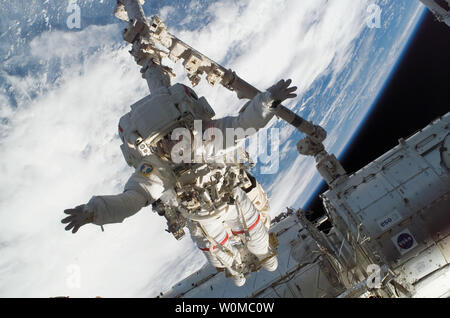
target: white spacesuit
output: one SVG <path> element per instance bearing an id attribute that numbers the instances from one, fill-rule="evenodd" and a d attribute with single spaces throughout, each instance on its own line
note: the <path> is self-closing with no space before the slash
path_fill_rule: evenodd
<path id="1" fill-rule="evenodd" d="M 95 196 L 86 204 L 64 212 L 70 215 L 61 222 L 70 224 L 65 229 L 76 233 L 80 226 L 89 223 L 100 225 L 119 223 L 151 204 L 154 210 L 167 218 L 170 232 L 177 238 L 182 236 L 184 226 L 188 227 L 191 237 L 214 267 L 225 270 L 228 276 L 240 287 L 246 282 L 242 271 L 244 264 L 235 242 L 243 242 L 249 252 L 255 256 L 262 267 L 273 272 L 278 266 L 276 255 L 269 245 L 268 229 L 270 225 L 267 197 L 257 182 L 250 176 L 242 162 L 225 160 L 231 148 L 221 149 L 220 144 L 231 145 L 223 141 L 217 143 L 216 134 L 226 135 L 226 130 L 231 128 L 254 129 L 255 132 L 267 125 L 274 115 L 271 109 L 273 103 L 294 97 L 295 87 L 289 88 L 291 81 L 281 81 L 265 92 L 258 95 L 236 116 L 213 120 L 214 112 L 204 98 L 198 98 L 190 88 L 180 84 L 170 86 L 170 80 L 157 68 L 147 70 L 146 76 L 152 94 L 130 107 L 131 111 L 120 119 L 119 134 L 123 142 L 122 150 L 127 163 L 137 169 L 126 184 L 122 194 L 107 196 Z M 174 162 L 173 155 L 180 155 L 184 158 L 194 158 L 194 152 L 202 154 L 195 162 Z M 182 142 L 198 134 L 203 135 L 199 153 L 199 144 Z M 172 137 L 177 129 L 185 129 L 190 133 L 182 139 Z M 200 132 L 194 129 L 195 123 L 200 123 L 203 128 Z M 233 140 L 233 146 L 239 140 Z"/>

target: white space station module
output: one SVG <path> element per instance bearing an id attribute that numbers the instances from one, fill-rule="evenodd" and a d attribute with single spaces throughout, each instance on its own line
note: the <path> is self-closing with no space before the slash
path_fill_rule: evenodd
<path id="1" fill-rule="evenodd" d="M 420 0 L 435 16 L 437 20 L 446 24 L 446 25 L 450 27 L 450 0 Z"/>
<path id="2" fill-rule="evenodd" d="M 309 220 L 303 210 L 294 211 L 290 209 L 273 220 L 271 227 L 271 245 L 277 248 L 279 265 L 277 271 L 271 272 L 257 269 L 248 275 L 246 284 L 239 288 L 221 272 L 208 264 L 160 296 L 167 297 L 369 297 L 450 297 L 450 113 L 443 116 L 409 138 L 400 140 L 399 145 L 353 174 L 347 173 L 334 155 L 328 153 L 322 143 L 327 133 L 320 127 L 300 117 L 281 105 L 276 108 L 277 116 L 294 126 L 306 136 L 296 145 L 300 154 L 314 157 L 317 169 L 330 188 L 320 196 L 327 214 L 316 220 Z M 123 38 L 134 45 L 130 52 L 143 68 L 142 72 L 145 79 L 148 63 L 159 64 L 162 57 L 167 57 L 176 62 L 181 59 L 194 87 L 204 74 L 211 85 L 220 84 L 229 89 L 235 91 L 240 99 L 252 99 L 259 91 L 243 80 L 234 72 L 223 67 L 169 33 L 163 22 L 157 16 L 147 21 L 141 6 L 143 0 L 119 0 L 115 15 L 128 23 Z M 168 73 L 173 71 L 161 64 L 161 70 Z M 321 230 L 325 221 L 332 225 L 325 230 Z M 436 1 L 421 1 L 430 4 Z"/>
<path id="3" fill-rule="evenodd" d="M 289 210 L 273 221 L 271 231 L 278 239 L 279 271 L 272 273 L 261 271 L 251 276 L 243 287 L 237 288 L 213 268 L 207 265 L 172 288 L 164 297 L 259 297 L 263 298 L 370 297 L 450 297 L 450 112 L 406 140 L 401 139 L 399 145 L 352 175 L 344 173 L 337 161 L 331 160 L 337 169 L 329 169 L 329 165 L 318 167 L 330 187 L 321 196 L 327 215 L 310 223 L 303 211 Z M 331 230 L 324 232 L 317 228 L 328 219 L 332 224 Z"/>

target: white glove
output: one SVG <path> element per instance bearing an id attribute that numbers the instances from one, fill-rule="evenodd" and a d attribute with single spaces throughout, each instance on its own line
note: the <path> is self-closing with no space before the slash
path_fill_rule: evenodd
<path id="1" fill-rule="evenodd" d="M 289 98 L 295 98 L 297 95 L 293 93 L 297 90 L 297 87 L 289 87 L 293 81 L 289 79 L 290 80 L 284 81 L 286 80 L 281 80 L 276 84 L 268 89 L 271 95 L 274 100 L 272 107 L 275 107 L 282 103 L 285 100 Z"/>
<path id="2" fill-rule="evenodd" d="M 72 233 L 76 233 L 80 227 L 86 224 L 91 223 L 92 223 L 94 218 L 94 214 L 93 212 L 89 212 L 85 209 L 85 205 L 81 205 L 79 206 L 78 206 L 73 209 L 65 209 L 64 213 L 69 215 L 68 217 L 64 218 L 61 222 L 64 224 L 69 223 L 65 228 L 66 231 L 70 231 L 73 227 Z"/>

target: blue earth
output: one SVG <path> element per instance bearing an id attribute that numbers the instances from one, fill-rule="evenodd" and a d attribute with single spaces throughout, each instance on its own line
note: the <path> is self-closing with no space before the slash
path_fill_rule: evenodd
<path id="1" fill-rule="evenodd" d="M 65 232 L 60 222 L 63 210 L 87 202 L 93 194 L 119 194 L 132 171 L 122 158 L 117 130 L 118 121 L 131 105 L 149 92 L 120 34 L 125 24 L 112 16 L 113 1 L 93 1 L 17 0 L 1 2 L 0 37 L 0 169 L 3 181 L 0 185 L 0 297 L 43 297 L 63 295 L 91 297 L 154 296 L 195 271 L 207 261 L 189 239 L 178 242 L 165 232 L 165 222 L 148 208 L 119 225 L 106 225 L 104 234 L 93 226 L 87 226 L 74 236 Z M 265 1 L 147 0 L 143 8 L 148 16 L 158 14 L 163 18 L 171 32 L 223 65 L 234 69 L 242 77 L 259 88 L 267 88 L 281 78 L 291 78 L 298 87 L 298 97 L 285 105 L 308 120 L 321 125 L 329 132 L 326 145 L 329 152 L 341 156 L 367 119 L 419 26 L 425 11 L 419 1 L 407 0 L 386 1 L 348 0 L 277 0 Z M 278 132 L 279 146 L 269 150 L 280 151 L 273 174 L 262 173 L 261 162 L 252 170 L 269 195 L 271 202 L 271 215 L 276 216 L 288 206 L 302 207 L 309 201 L 321 182 L 312 158 L 299 157 L 295 144 L 304 136 L 282 121 L 272 120 L 267 133 Z M 219 116 L 235 114 L 244 103 L 221 87 L 209 88 L 203 82 L 195 90 L 207 97 Z M 172 65 L 177 74 L 175 81 L 189 84 L 180 65 Z"/>

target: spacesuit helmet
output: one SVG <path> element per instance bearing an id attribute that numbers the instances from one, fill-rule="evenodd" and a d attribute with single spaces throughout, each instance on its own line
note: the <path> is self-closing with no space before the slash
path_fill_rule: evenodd
<path id="1" fill-rule="evenodd" d="M 131 166 L 136 166 L 143 157 L 151 155 L 161 140 L 168 137 L 177 128 L 185 128 L 193 130 L 195 120 L 210 120 L 215 116 L 215 112 L 204 97 L 199 98 L 193 89 L 181 84 L 176 84 L 168 88 L 167 92 L 161 92 L 147 96 L 131 106 L 131 111 L 123 116 L 120 120 L 119 125 L 119 135 L 123 143 L 121 147 L 124 156 L 127 162 Z"/>

